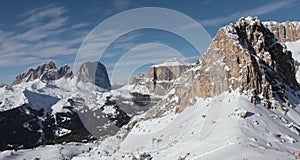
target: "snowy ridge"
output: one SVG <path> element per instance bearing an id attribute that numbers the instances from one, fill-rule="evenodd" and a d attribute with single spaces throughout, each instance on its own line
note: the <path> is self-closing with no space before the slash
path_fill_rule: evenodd
<path id="1" fill-rule="evenodd" d="M 169 66 L 188 66 L 190 65 L 186 60 L 178 58 L 171 58 L 173 59 L 169 59 L 165 61 L 165 62 L 161 64 L 157 64 L 150 67 L 154 67 Z"/>
<path id="2" fill-rule="evenodd" d="M 225 93 L 211 99 L 198 99 L 195 105 L 186 109 L 180 114 L 172 114 L 159 118 L 139 121 L 124 140 L 118 138 L 120 135 L 109 138 L 103 142 L 104 146 L 96 146 L 91 153 L 85 153 L 73 159 L 95 159 L 99 158 L 104 159 L 126 159 L 130 160 L 134 157 L 141 157 L 145 152 L 155 159 L 160 159 L 173 160 L 185 156 L 189 159 L 238 159 L 242 158 L 247 159 L 276 159 L 278 156 L 286 159 L 293 159 L 292 152 L 296 150 L 300 143 L 299 133 L 294 131 L 296 130 L 288 127 L 292 123 L 294 127 L 299 128 L 292 119 L 299 120 L 299 118 L 286 115 L 277 110 L 267 110 L 261 105 L 255 106 L 249 102 L 248 98 L 239 94 L 237 91 L 233 93 Z M 242 113 L 246 113 L 246 118 L 241 118 Z M 102 153 L 103 150 L 108 151 L 107 155 Z M 298 107 L 294 112 L 300 113 Z M 107 149 L 108 146 L 112 147 L 110 152 Z M 117 143 L 119 145 L 108 145 Z M 114 153 L 115 148 L 119 149 Z"/>
<path id="3" fill-rule="evenodd" d="M 286 159 L 294 159 L 292 152 L 297 150 L 300 145 L 299 130 L 299 116 L 300 112 L 299 107 L 291 108 L 293 114 L 285 114 L 277 109 L 268 110 L 261 105 L 256 106 L 249 102 L 248 97 L 236 92 L 231 93 L 225 93 L 217 97 L 205 99 L 198 98 L 196 103 L 192 106 L 186 109 L 180 114 L 175 114 L 171 112 L 160 118 L 144 120 L 145 114 L 133 118 L 137 123 L 123 140 L 122 137 L 127 133 L 122 130 L 116 135 L 106 139 L 102 142 L 84 144 L 70 143 L 70 144 L 39 147 L 33 150 L 7 151 L 0 153 L 1 160 L 13 156 L 16 158 L 27 158 L 31 159 L 37 157 L 48 159 L 56 157 L 57 159 L 66 158 L 71 158 L 75 160 L 82 160 L 101 159 L 105 160 L 118 159 L 132 160 L 135 157 L 153 157 L 153 160 L 160 159 L 173 160 L 182 157 L 190 159 L 275 159 L 279 157 Z M 43 152 L 51 153 L 51 157 L 43 157 Z M 246 118 L 241 117 L 245 112 Z"/>
<path id="4" fill-rule="evenodd" d="M 294 59 L 298 62 L 297 67 L 296 77 L 298 82 L 300 82 L 300 67 L 299 69 L 300 65 L 299 63 L 300 61 L 300 40 L 299 40 L 295 42 L 286 42 L 285 44 L 287 48 L 287 49 L 291 51 Z"/>
<path id="5" fill-rule="evenodd" d="M 176 85 L 182 83 L 182 93 L 174 88 L 169 91 L 158 104 L 151 109 L 144 113 L 143 107 L 138 114 L 133 113 L 130 122 L 121 128 L 116 135 L 110 136 L 102 141 L 92 142 L 78 148 L 82 149 L 81 153 L 73 147 L 79 144 L 72 144 L 46 146 L 54 159 L 95 160 L 101 159 L 106 160 L 117 159 L 132 160 L 136 159 L 149 160 L 164 160 L 231 159 L 296 159 L 292 152 L 299 152 L 300 140 L 300 108 L 299 91 L 294 90 L 286 85 L 271 86 L 270 92 L 274 92 L 272 87 L 280 87 L 276 92 L 285 94 L 288 103 L 276 108 L 279 103 L 276 95 L 266 101 L 266 95 L 259 93 L 253 94 L 254 88 L 242 90 L 239 86 L 235 89 L 231 86 L 221 93 L 207 98 L 201 98 L 197 95 L 187 96 L 185 91 L 197 86 L 187 82 L 203 76 L 192 74 L 189 78 L 182 76 L 173 81 Z M 100 88 L 96 89 L 92 83 L 76 83 L 80 87 L 76 89 L 69 85 L 75 79 L 61 79 L 50 82 L 37 81 L 15 86 L 9 91 L 4 88 L 0 89 L 4 96 L 0 99 L 8 99 L 11 103 L 17 94 L 21 103 L 37 98 L 41 95 L 47 97 L 47 103 L 54 97 L 58 101 L 46 108 L 48 112 L 65 112 L 61 106 L 67 103 L 68 97 L 83 97 L 82 106 L 88 106 L 90 110 L 97 110 L 101 106 L 102 112 L 115 118 L 117 109 L 113 99 L 108 101 L 106 97 L 120 96 L 122 104 L 133 103 L 128 100 L 134 98 L 132 92 L 150 93 L 149 89 L 142 84 L 136 85 L 126 85 L 120 89 L 104 92 Z M 256 55 L 250 52 L 247 39 L 241 39 L 233 24 L 221 28 L 228 41 L 234 40 L 227 48 L 231 47 L 244 51 L 242 55 L 253 54 L 253 60 L 260 60 L 260 54 L 270 55 L 266 52 L 260 52 Z M 46 152 L 44 148 L 39 146 L 36 150 L 6 151 L 0 153 L 0 159 L 8 159 L 13 157 L 17 159 L 27 158 L 31 159 L 35 158 L 34 154 Z M 213 64 L 221 68 L 221 73 L 228 73 L 235 69 L 220 56 L 218 61 L 213 60 Z M 239 19 L 240 30 L 245 24 L 253 26 L 261 22 L 256 18 L 248 17 Z M 163 64 L 157 66 L 168 66 L 189 65 L 184 61 L 175 59 L 167 61 Z M 189 102 L 180 110 L 179 100 L 184 99 Z M 271 47 L 278 42 L 271 38 L 267 47 Z M 227 79 L 240 81 L 243 77 L 232 77 L 228 76 Z M 218 81 L 208 81 L 205 85 L 216 85 Z M 208 73 L 214 70 L 208 66 L 203 73 Z M 242 65 L 238 65 L 238 73 L 243 72 Z M 59 134 L 63 135 L 69 130 L 61 130 Z M 121 108 L 126 111 L 137 108 Z M 258 39 L 256 45 L 264 44 Z M 220 53 L 223 48 L 214 48 Z M 271 52 L 286 55 L 286 52 Z M 251 104 L 252 98 L 259 99 Z M 258 80 L 251 77 L 247 77 L 252 80 Z M 65 151 L 73 153 L 67 155 Z M 284 83 L 282 80 L 275 83 Z M 189 70 L 196 71 L 194 67 Z M 40 104 L 32 104 L 38 107 Z M 83 146 L 89 146 L 88 150 Z M 259 64 L 266 67 L 264 63 Z M 198 68 L 204 67 L 200 64 Z M 234 62 L 239 61 L 233 58 Z"/>

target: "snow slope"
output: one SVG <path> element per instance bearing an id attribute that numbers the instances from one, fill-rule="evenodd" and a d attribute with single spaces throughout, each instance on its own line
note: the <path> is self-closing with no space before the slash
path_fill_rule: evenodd
<path id="1" fill-rule="evenodd" d="M 72 143 L 63 145 L 57 145 L 41 146 L 34 149 L 14 151 L 5 151 L 0 153 L 0 159 L 33 159 L 35 156 L 43 159 L 63 159 L 67 157 L 73 157 L 74 160 L 91 159 L 105 159 L 109 160 L 114 159 L 132 159 L 132 157 L 153 157 L 153 160 L 159 160 L 163 159 L 170 160 L 186 157 L 186 160 L 209 159 L 228 159 L 232 160 L 237 159 L 295 159 L 291 152 L 299 152 L 300 144 L 299 127 L 300 119 L 300 107 L 289 108 L 290 111 L 286 114 L 277 109 L 266 109 L 261 105 L 253 105 L 246 96 L 235 92 L 231 93 L 224 93 L 217 97 L 206 99 L 199 98 L 195 105 L 187 108 L 181 113 L 176 115 L 174 111 L 168 112 L 165 117 L 145 120 L 144 118 L 145 114 L 134 117 L 133 121 L 138 122 L 127 135 L 125 127 L 116 135 L 95 143 L 79 144 Z M 247 118 L 242 118 L 245 114 Z M 52 156 L 44 156 L 49 154 Z"/>
<path id="2" fill-rule="evenodd" d="M 287 47 L 287 49 L 292 51 L 293 58 L 299 62 L 300 62 L 300 40 L 293 42 L 286 42 L 285 44 Z M 297 81 L 300 82 L 300 75 L 299 64 L 298 66 L 298 70 L 296 74 Z"/>
<path id="3" fill-rule="evenodd" d="M 91 152 L 78 155 L 73 159 L 132 159 L 133 156 L 138 157 L 144 155 L 150 154 L 153 160 L 160 159 L 172 160 L 187 156 L 186 160 L 199 159 L 291 159 L 295 159 L 291 152 L 299 152 L 300 145 L 299 128 L 299 107 L 291 108 L 289 113 L 295 113 L 286 115 L 277 109 L 266 110 L 261 104 L 256 106 L 249 102 L 248 97 L 236 93 L 225 93 L 211 99 L 199 99 L 195 105 L 186 109 L 180 114 L 169 113 L 165 117 L 147 120 L 143 120 L 143 115 L 135 118 L 139 121 L 129 133 L 123 141 L 121 137 L 121 131 L 118 136 L 111 137 L 103 141 L 102 144 L 94 148 Z M 246 118 L 241 117 L 245 114 Z"/>
<path id="4" fill-rule="evenodd" d="M 4 151 L 0 153 L 0 159 L 3 160 L 12 160 L 10 159 L 19 160 L 34 160 L 40 158 L 38 159 L 45 160 L 55 160 L 70 159 L 75 156 L 84 152 L 88 152 L 89 150 L 94 144 L 84 143 L 68 143 L 70 144 L 66 144 L 60 145 L 62 144 L 44 146 L 32 149 L 27 149 L 15 151 Z"/>

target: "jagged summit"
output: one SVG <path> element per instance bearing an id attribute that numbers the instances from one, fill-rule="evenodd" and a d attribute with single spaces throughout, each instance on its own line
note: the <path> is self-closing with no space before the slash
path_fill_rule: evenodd
<path id="1" fill-rule="evenodd" d="M 39 79 L 43 81 L 48 81 L 57 80 L 61 78 L 71 78 L 75 76 L 76 76 L 76 81 L 79 82 L 89 82 L 96 85 L 97 86 L 104 89 L 110 89 L 111 87 L 108 76 L 107 71 L 104 65 L 99 62 L 86 62 L 82 64 L 76 74 L 77 75 L 73 75 L 73 73 L 69 66 L 69 65 L 66 64 L 61 67 L 58 69 L 56 65 L 53 61 L 50 60 L 44 64 L 39 66 L 35 68 L 30 68 L 29 70 L 25 71 L 17 76 L 15 80 L 13 81 L 12 85 L 16 85 L 21 83 L 24 82 L 28 82 L 33 81 L 37 79 Z"/>
<path id="2" fill-rule="evenodd" d="M 173 105 L 179 105 L 179 111 L 186 107 L 194 104 L 196 97 L 208 98 L 217 96 L 227 91 L 229 92 L 237 90 L 242 94 L 248 95 L 253 104 L 262 103 L 268 108 L 275 106 L 276 107 L 285 110 L 291 105 L 288 94 L 295 95 L 299 89 L 299 85 L 295 78 L 295 63 L 292 57 L 292 53 L 279 43 L 273 33 L 256 17 L 248 17 L 246 18 L 241 18 L 234 24 L 230 24 L 219 29 L 209 48 L 197 65 L 186 72 L 181 76 L 174 86 L 174 94 L 170 94 L 170 101 L 174 96 L 178 97 L 178 101 Z M 166 106 L 173 106 L 169 104 Z"/>
<path id="3" fill-rule="evenodd" d="M 19 83 L 32 81 L 36 79 L 46 80 L 56 80 L 63 77 L 68 78 L 73 76 L 73 74 L 68 65 L 65 65 L 63 66 L 59 69 L 57 69 L 56 64 L 51 60 L 44 64 L 34 69 L 32 68 L 24 72 L 17 76 L 16 77 L 12 84 L 13 85 L 19 84 Z"/>

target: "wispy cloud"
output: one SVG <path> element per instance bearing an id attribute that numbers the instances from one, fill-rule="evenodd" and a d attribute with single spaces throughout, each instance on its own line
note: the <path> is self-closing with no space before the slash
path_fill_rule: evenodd
<path id="1" fill-rule="evenodd" d="M 63 6 L 58 6 L 54 4 L 51 4 L 46 6 L 31 10 L 22 14 L 21 17 L 25 17 L 25 19 L 18 24 L 16 25 L 21 26 L 31 27 L 39 25 L 45 21 L 46 18 L 52 19 L 61 17 L 63 14 L 67 12 L 67 9 Z M 26 18 L 27 17 L 29 18 Z"/>
<path id="2" fill-rule="evenodd" d="M 20 23 L 16 24 L 11 30 L 0 30 L 0 67 L 12 67 L 28 65 L 34 65 L 50 59 L 59 59 L 60 56 L 75 54 L 79 45 L 82 41 L 87 33 L 86 27 L 90 24 L 84 22 L 76 24 L 70 24 L 69 19 L 67 15 L 68 9 L 63 6 L 52 4 L 45 6 L 28 11 L 18 16 L 22 19 Z"/>
<path id="3" fill-rule="evenodd" d="M 113 0 L 112 3 L 113 7 L 117 8 L 119 10 L 123 10 L 128 9 L 130 5 L 130 1 L 128 0 Z"/>
<path id="4" fill-rule="evenodd" d="M 256 8 L 251 9 L 240 12 L 233 13 L 233 14 L 222 17 L 220 17 L 213 19 L 204 20 L 200 21 L 200 24 L 203 26 L 213 26 L 227 23 L 235 20 L 242 16 L 257 16 L 265 14 L 270 13 L 279 9 L 286 8 L 291 6 L 297 1 L 295 0 L 285 0 L 283 1 L 277 1 L 268 3 L 264 5 L 260 6 Z"/>

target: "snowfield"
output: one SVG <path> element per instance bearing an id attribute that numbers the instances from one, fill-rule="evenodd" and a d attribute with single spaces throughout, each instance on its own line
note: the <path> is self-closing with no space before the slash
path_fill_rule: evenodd
<path id="1" fill-rule="evenodd" d="M 300 153 L 300 98 L 291 94 L 289 96 L 291 106 L 285 106 L 289 109 L 286 113 L 274 106 L 267 110 L 262 104 L 253 105 L 250 101 L 247 93 L 241 94 L 236 90 L 230 93 L 226 92 L 213 98 L 197 98 L 195 104 L 178 113 L 174 110 L 168 111 L 163 117 L 155 118 L 146 118 L 145 107 L 138 110 L 134 108 L 120 108 L 126 112 L 131 113 L 133 117 L 127 126 L 123 126 L 116 135 L 108 137 L 102 141 L 98 141 L 86 143 L 71 143 L 41 146 L 31 149 L 24 149 L 15 151 L 11 150 L 0 152 L 0 159 L 7 160 L 13 159 L 20 160 L 26 159 L 59 160 L 69 159 L 76 160 L 133 160 L 137 159 L 148 160 L 193 160 L 206 159 L 215 160 L 219 159 L 226 160 L 263 160 L 268 159 L 277 160 L 294 160 L 298 158 L 292 152 Z M 44 82 L 40 80 L 19 84 L 12 87 L 6 87 L 0 88 L 0 111 L 5 111 L 19 106 L 25 103 L 30 103 L 34 109 L 44 109 L 44 116 L 60 112 L 69 112 L 62 107 L 68 105 L 68 98 L 82 98 L 86 101 L 81 103 L 94 111 L 104 104 L 107 98 L 119 96 L 123 104 L 131 104 L 132 92 L 137 92 L 155 95 L 150 93 L 149 89 L 142 85 L 126 85 L 121 88 L 107 92 L 91 84 L 78 82 L 76 90 L 73 85 L 76 79 L 68 79 L 62 78 L 55 81 Z M 287 48 L 293 52 L 294 59 L 300 62 L 300 39 L 296 42 L 286 42 Z M 108 105 L 103 109 L 103 113 L 113 116 L 117 109 L 112 105 Z M 61 130 L 57 135 L 67 134 L 70 130 Z M 172 60 L 162 65 L 175 65 Z M 300 69 L 296 75 L 299 83 L 300 77 Z M 225 66 L 223 71 L 230 71 L 229 67 Z M 179 101 L 176 96 L 173 101 Z M 28 123 L 23 125 L 28 128 Z"/>
<path id="2" fill-rule="evenodd" d="M 290 110 L 286 114 L 280 110 L 275 108 L 267 110 L 263 105 L 254 105 L 249 101 L 248 97 L 237 92 L 225 93 L 217 97 L 205 99 L 198 98 L 196 104 L 187 108 L 181 114 L 175 114 L 175 111 L 170 111 L 163 117 L 145 120 L 145 114 L 135 116 L 131 121 L 137 122 L 129 133 L 125 127 L 119 131 L 117 135 L 109 137 L 102 141 L 83 144 L 73 143 L 41 146 L 33 149 L 29 149 L 14 151 L 5 151 L 0 153 L 0 159 L 32 159 L 36 158 L 47 159 L 72 159 L 76 160 L 87 159 L 103 160 L 120 159 L 126 159 L 130 160 L 134 157 L 148 159 L 153 156 L 153 160 L 176 160 L 184 157 L 188 160 L 207 159 L 277 159 L 295 159 L 292 153 L 299 152 L 300 144 L 300 111 L 299 106 L 287 108 Z M 116 90 L 109 92 L 100 92 L 95 90 L 86 95 L 85 90 L 75 90 L 69 86 L 69 80 L 62 79 L 52 83 L 45 83 L 38 80 L 9 88 L 0 88 L 1 98 L 12 104 L 11 107 L 39 98 L 43 97 L 42 105 L 38 103 L 33 105 L 37 107 L 44 106 L 48 113 L 64 112 L 63 106 L 67 103 L 67 97 L 81 96 L 85 97 L 87 105 L 92 108 L 104 103 L 106 97 L 113 95 L 122 95 L 125 99 L 130 97 L 129 90 L 134 89 L 133 86 L 128 85 Z M 299 104 L 298 100 L 294 97 L 295 101 L 291 104 Z M 113 108 L 107 108 L 106 112 L 112 112 Z M 69 131 L 65 131 L 57 134 L 65 134 Z M 0 108 L 6 110 L 10 108 Z M 136 91 L 141 88 L 135 88 Z"/>
<path id="3" fill-rule="evenodd" d="M 286 115 L 278 109 L 272 109 L 268 110 L 261 105 L 256 106 L 249 102 L 248 97 L 236 93 L 225 93 L 211 99 L 199 99 L 195 105 L 188 108 L 179 114 L 169 114 L 165 117 L 139 121 L 123 141 L 120 137 L 125 133 L 120 132 L 116 135 L 105 140 L 97 146 L 93 148 L 90 152 L 75 156 L 73 159 L 105 159 L 109 160 L 114 159 L 132 159 L 132 157 L 138 157 L 147 155 L 159 160 L 161 159 L 172 160 L 186 157 L 187 160 L 206 159 L 279 159 L 295 159 L 291 152 L 297 152 L 300 146 L 299 125 L 298 121 L 300 112 L 299 107 L 289 109 L 296 114 L 290 115 Z M 142 119 L 142 115 L 135 119 Z"/>
<path id="4" fill-rule="evenodd" d="M 288 50 L 292 51 L 292 55 L 294 59 L 295 60 L 299 62 L 300 62 L 300 40 L 299 40 L 295 42 L 286 42 L 285 45 L 286 45 Z M 298 70 L 296 74 L 297 81 L 300 82 L 300 72 L 299 67 L 300 67 L 298 63 Z"/>

